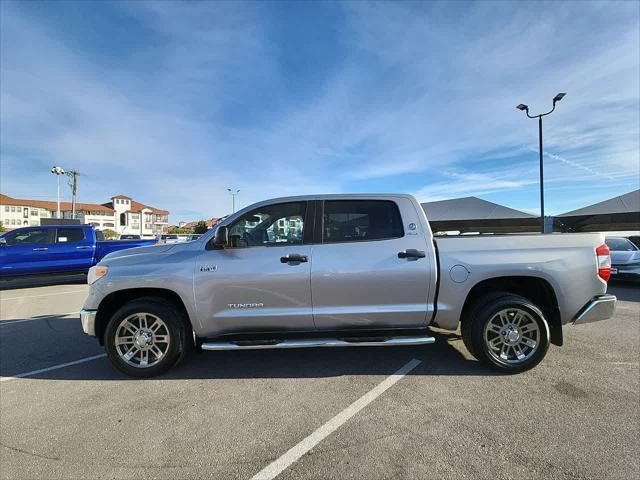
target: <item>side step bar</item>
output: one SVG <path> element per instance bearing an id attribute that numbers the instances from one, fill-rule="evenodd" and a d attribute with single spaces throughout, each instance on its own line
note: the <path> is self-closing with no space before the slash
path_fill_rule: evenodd
<path id="1" fill-rule="evenodd" d="M 287 340 L 269 343 L 218 343 L 208 342 L 201 345 L 201 349 L 210 351 L 231 350 L 281 349 L 321 347 L 388 346 L 400 346 L 423 345 L 435 343 L 435 338 L 431 337 L 393 337 L 391 338 L 385 338 L 378 341 L 373 340 L 359 341 L 355 340 L 351 341 L 336 339 Z"/>

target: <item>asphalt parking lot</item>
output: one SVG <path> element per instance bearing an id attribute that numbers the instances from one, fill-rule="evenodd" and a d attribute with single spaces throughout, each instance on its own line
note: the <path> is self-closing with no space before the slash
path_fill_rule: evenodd
<path id="1" fill-rule="evenodd" d="M 8 285 L 0 293 L 0 421 L 1 427 L 0 478 L 251 478 L 255 476 L 284 479 L 411 478 L 639 478 L 640 287 L 616 284 L 609 289 L 621 299 L 614 320 L 565 329 L 565 347 L 552 347 L 545 361 L 531 372 L 513 376 L 499 375 L 480 366 L 467 352 L 457 334 L 435 330 L 436 344 L 423 347 L 285 350 L 281 351 L 203 352 L 165 375 L 153 380 L 132 380 L 113 370 L 96 341 L 82 334 L 77 316 L 88 286 L 74 281 L 52 285 Z"/>

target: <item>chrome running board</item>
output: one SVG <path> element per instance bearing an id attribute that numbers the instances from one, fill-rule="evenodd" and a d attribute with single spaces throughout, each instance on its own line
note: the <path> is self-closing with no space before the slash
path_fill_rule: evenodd
<path id="1" fill-rule="evenodd" d="M 392 337 L 382 339 L 378 341 L 373 340 L 359 341 L 356 339 L 350 341 L 337 339 L 284 340 L 270 343 L 220 343 L 208 342 L 201 345 L 201 349 L 210 351 L 231 350 L 281 349 L 298 348 L 327 347 L 339 347 L 402 346 L 410 346 L 431 344 L 435 342 L 435 338 L 431 337 Z"/>

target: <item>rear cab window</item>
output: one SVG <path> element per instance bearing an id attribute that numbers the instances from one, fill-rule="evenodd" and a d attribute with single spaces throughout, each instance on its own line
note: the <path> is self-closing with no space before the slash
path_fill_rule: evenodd
<path id="1" fill-rule="evenodd" d="M 330 200 L 324 202 L 323 225 L 323 243 L 334 243 L 381 240 L 400 238 L 404 236 L 401 216 L 398 207 L 395 202 L 387 200 Z"/>
<path id="2" fill-rule="evenodd" d="M 85 239 L 84 229 L 80 228 L 58 228 L 56 235 L 56 243 L 76 243 L 80 242 Z"/>

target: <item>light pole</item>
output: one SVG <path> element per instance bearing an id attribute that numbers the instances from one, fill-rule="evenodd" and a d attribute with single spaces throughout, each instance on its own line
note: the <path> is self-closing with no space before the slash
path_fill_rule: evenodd
<path id="1" fill-rule="evenodd" d="M 235 213 L 235 197 L 240 191 L 239 189 L 235 189 L 227 188 L 227 190 L 232 196 L 232 213 Z"/>
<path id="2" fill-rule="evenodd" d="M 516 108 L 522 111 L 525 111 L 528 118 L 538 118 L 539 134 L 539 155 L 540 185 L 540 195 L 541 217 L 541 233 L 545 233 L 544 197 L 544 185 L 543 148 L 542 123 L 542 117 L 549 115 L 555 110 L 556 105 L 567 93 L 561 92 L 556 95 L 553 99 L 552 109 L 546 113 L 535 115 L 530 115 L 528 106 L 524 104 L 517 105 Z"/>
<path id="3" fill-rule="evenodd" d="M 57 181 L 57 218 L 60 219 L 61 212 L 60 209 L 60 175 L 64 175 L 65 173 L 64 169 L 58 166 L 54 166 L 51 170 L 51 173 L 56 175 Z"/>

